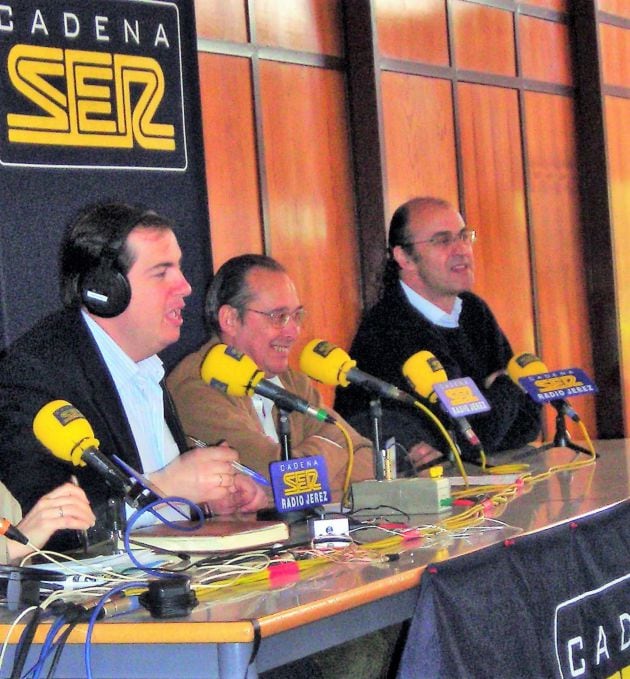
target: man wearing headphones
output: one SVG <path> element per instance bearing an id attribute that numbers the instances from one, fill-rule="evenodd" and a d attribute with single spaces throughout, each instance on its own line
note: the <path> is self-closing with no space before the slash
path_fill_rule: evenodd
<path id="1" fill-rule="evenodd" d="M 157 353 L 179 339 L 184 301 L 192 290 L 181 270 L 181 252 L 170 222 L 154 212 L 114 202 L 93 206 L 82 212 L 66 231 L 61 249 L 60 268 L 63 309 L 43 319 L 11 346 L 0 366 L 0 476 L 26 513 L 39 498 L 75 474 L 88 497 L 97 519 L 92 542 L 105 538 L 118 516 L 112 509 L 112 493 L 99 474 L 86 467 L 73 467 L 55 458 L 34 438 L 33 419 L 44 405 L 59 398 L 69 402 L 83 414 L 95 432 L 101 452 L 109 457 L 114 454 L 145 475 L 167 496 L 183 496 L 199 504 L 207 503 L 213 512 L 252 511 L 268 504 L 264 493 L 248 477 L 235 473 L 232 463 L 239 455 L 227 447 L 196 448 L 191 450 L 163 383 L 164 369 Z M 58 548 L 71 548 L 74 536 L 61 532 L 52 542 Z"/>

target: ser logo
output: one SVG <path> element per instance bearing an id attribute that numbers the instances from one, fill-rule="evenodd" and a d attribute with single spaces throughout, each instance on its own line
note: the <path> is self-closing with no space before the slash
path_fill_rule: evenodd
<path id="1" fill-rule="evenodd" d="M 312 468 L 296 471 L 286 472 L 283 476 L 283 480 L 285 487 L 285 494 L 288 496 L 300 493 L 318 491 L 322 488 L 319 482 L 319 475 L 317 469 Z"/>
<path id="2" fill-rule="evenodd" d="M 535 379 L 535 385 L 541 394 L 545 394 L 550 392 L 567 389 L 574 387 L 581 387 L 584 383 L 578 380 L 575 375 L 569 374 L 547 378 Z"/>
<path id="3" fill-rule="evenodd" d="M 465 385 L 463 386 L 452 387 L 444 390 L 444 394 L 449 400 L 452 406 L 466 405 L 472 403 L 476 403 L 478 399 L 469 386 Z"/>
<path id="4" fill-rule="evenodd" d="M 17 44 L 8 53 L 7 68 L 11 85 L 29 101 L 36 113 L 7 113 L 8 142 L 60 146 L 132 149 L 135 144 L 144 149 L 155 151 L 174 151 L 176 146 L 174 125 L 154 120 L 165 93 L 165 79 L 160 63 L 151 57 Z"/>
<path id="5" fill-rule="evenodd" d="M 331 501 L 330 490 L 325 460 L 322 456 L 317 455 L 271 462 L 269 466 L 275 505 L 281 512 L 299 510 L 324 504 Z"/>

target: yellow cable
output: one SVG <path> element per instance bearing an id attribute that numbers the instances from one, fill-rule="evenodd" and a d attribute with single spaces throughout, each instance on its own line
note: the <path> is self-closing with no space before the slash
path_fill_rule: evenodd
<path id="1" fill-rule="evenodd" d="M 593 457 L 596 457 L 596 452 L 593 444 L 586 428 L 584 424 L 581 419 L 578 419 L 578 424 L 580 428 L 587 443 L 587 445 Z"/>
<path id="2" fill-rule="evenodd" d="M 427 415 L 432 420 L 444 437 L 452 452 L 461 475 L 466 485 L 468 485 L 468 478 L 465 470 L 457 447 L 443 425 L 431 410 L 419 401 L 415 401 L 414 405 Z"/>
<path id="3" fill-rule="evenodd" d="M 340 430 L 345 438 L 348 451 L 348 459 L 342 492 L 342 498 L 341 502 L 342 506 L 347 506 L 349 502 L 348 494 L 349 494 L 350 483 L 354 460 L 354 447 L 350 436 L 345 427 L 337 420 L 335 420 L 335 424 Z"/>
<path id="4" fill-rule="evenodd" d="M 478 525 L 485 521 L 490 508 L 499 513 L 528 486 L 532 486 L 560 471 L 580 469 L 593 464 L 596 459 L 595 451 L 587 432 L 583 427 L 584 434 L 593 455 L 586 460 L 578 460 L 554 466 L 536 475 L 529 473 L 522 476 L 514 483 L 482 486 L 467 489 L 453 493 L 453 497 L 464 497 L 468 495 L 494 493 L 485 500 L 474 505 L 457 514 L 447 517 L 434 525 L 416 527 L 391 534 L 380 540 L 362 544 L 359 552 L 356 547 L 335 550 L 328 554 L 317 551 L 317 556 L 307 559 L 299 559 L 294 562 L 300 575 L 332 562 L 342 562 L 370 557 L 370 552 L 380 553 L 397 548 L 407 540 L 416 538 L 423 540 L 458 531 Z M 217 589 L 235 586 L 256 585 L 270 580 L 272 564 L 254 572 L 237 574 L 226 578 L 218 579 L 210 583 L 194 583 L 195 590 L 200 600 L 210 599 Z M 352 443 L 345 429 L 338 425 L 348 440 L 349 450 L 348 470 L 343 492 L 346 493 L 352 468 L 353 452 Z M 446 436 L 450 439 L 440 422 L 439 424 Z M 307 550 L 300 553 L 304 555 L 312 552 Z M 413 538 L 408 537 L 410 533 L 414 534 Z"/>
<path id="5" fill-rule="evenodd" d="M 512 463 L 487 467 L 487 459 L 484 451 L 480 451 L 481 463 L 481 467 L 483 471 L 489 474 L 499 475 L 506 474 L 511 474 L 523 472 L 529 470 L 529 465 L 522 463 Z"/>

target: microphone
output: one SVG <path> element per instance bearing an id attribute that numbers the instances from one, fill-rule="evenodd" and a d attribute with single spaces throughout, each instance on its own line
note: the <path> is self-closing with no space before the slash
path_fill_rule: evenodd
<path id="1" fill-rule="evenodd" d="M 255 393 L 270 399 L 281 409 L 289 411 L 296 411 L 327 423 L 334 424 L 335 420 L 323 409 L 313 406 L 307 401 L 264 378 L 264 374 L 249 356 L 225 344 L 217 344 L 209 350 L 202 362 L 200 371 L 202 380 L 211 386 L 229 395 L 238 397 L 249 396 Z"/>
<path id="2" fill-rule="evenodd" d="M 356 368 L 356 362 L 341 348 L 329 342 L 320 339 L 316 339 L 309 342 L 301 352 L 300 361 L 300 370 L 313 379 L 326 385 L 347 387 L 351 383 L 355 384 L 380 396 L 411 405 L 415 405 L 416 400 L 410 395 L 395 386 Z"/>
<path id="3" fill-rule="evenodd" d="M 519 382 L 520 378 L 542 374 L 550 372 L 545 363 L 538 357 L 532 353 L 524 352 L 523 353 L 513 356 L 508 363 L 507 370 L 508 375 L 519 387 L 524 388 Z M 576 422 L 580 422 L 580 417 L 570 404 L 564 399 L 555 399 L 550 401 L 552 405 L 560 413 L 566 414 L 571 419 Z"/>
<path id="4" fill-rule="evenodd" d="M 0 535 L 4 535 L 9 539 L 16 541 L 22 544 L 27 545 L 29 540 L 23 533 L 6 518 L 0 518 Z"/>
<path id="5" fill-rule="evenodd" d="M 125 500 L 133 507 L 143 506 L 159 498 L 137 484 L 133 483 L 112 461 L 99 450 L 99 441 L 95 438 L 92 427 L 80 411 L 67 401 L 55 400 L 42 407 L 36 415 L 33 422 L 33 432 L 39 442 L 56 457 L 79 467 L 88 466 L 102 476 L 111 488 L 125 496 Z"/>
<path id="6" fill-rule="evenodd" d="M 448 380 L 447 374 L 439 360 L 430 352 L 425 349 L 414 354 L 403 364 L 402 371 L 411 387 L 419 394 L 428 400 L 433 404 L 437 403 L 438 397 L 434 390 L 434 385 Z"/>
<path id="7" fill-rule="evenodd" d="M 437 403 L 438 397 L 434 389 L 435 384 L 448 381 L 447 374 L 439 360 L 430 352 L 425 349 L 410 356 L 402 367 L 403 373 L 415 391 L 422 396 L 426 398 L 433 404 Z M 459 429 L 471 446 L 478 450 L 482 449 L 481 441 L 465 416 L 452 417 Z"/>

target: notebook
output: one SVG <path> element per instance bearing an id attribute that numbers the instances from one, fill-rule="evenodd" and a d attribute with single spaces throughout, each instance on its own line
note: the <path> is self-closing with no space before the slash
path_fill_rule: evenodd
<path id="1" fill-rule="evenodd" d="M 286 523 L 279 521 L 257 521 L 253 518 L 231 517 L 219 517 L 206 520 L 198 530 L 185 531 L 163 524 L 154 525 L 134 530 L 130 536 L 130 541 L 173 551 L 187 552 L 241 551 L 260 546 L 287 541 L 289 537 L 289 530 Z M 185 521 L 172 522 L 174 526 L 190 527 L 195 525 L 195 522 Z"/>

